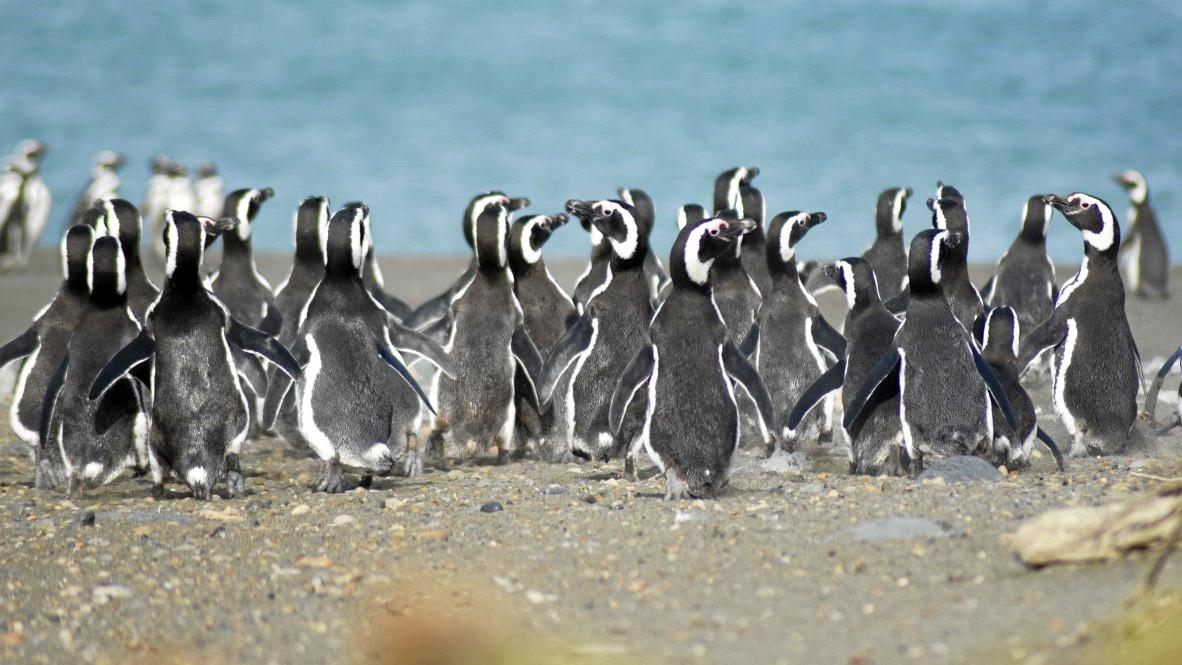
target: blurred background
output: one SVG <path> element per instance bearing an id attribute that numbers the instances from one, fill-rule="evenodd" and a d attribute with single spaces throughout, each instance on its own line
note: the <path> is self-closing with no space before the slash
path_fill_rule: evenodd
<path id="1" fill-rule="evenodd" d="M 42 174 L 54 194 L 54 212 L 43 242 L 56 243 L 96 151 L 113 148 L 127 155 L 122 196 L 141 202 L 152 155 L 165 153 L 191 166 L 205 159 L 217 163 L 228 188 L 272 186 L 277 193 L 254 226 L 257 248 L 290 248 L 291 214 L 304 195 L 328 194 L 335 204 L 362 198 L 373 210 L 377 248 L 384 253 L 453 254 L 466 252 L 460 233 L 461 212 L 472 194 L 493 188 L 533 198 L 532 212 L 558 212 L 566 198 L 613 197 L 617 185 L 644 187 L 656 200 L 660 222 L 653 240 L 663 256 L 674 238 L 676 205 L 692 201 L 708 203 L 715 174 L 737 164 L 758 166 L 770 214 L 787 209 L 825 209 L 831 220 L 801 254 L 827 256 L 857 253 L 871 241 L 875 196 L 886 186 L 910 186 L 918 190 L 904 219 L 910 234 L 929 224 L 924 202 L 939 177 L 963 190 L 973 223 L 972 259 L 991 262 L 1010 244 L 1026 197 L 1035 192 L 1085 190 L 1108 199 L 1123 221 L 1128 200 L 1108 175 L 1131 166 L 1146 172 L 1162 226 L 1176 253 L 1182 241 L 1182 3 L 1172 0 L 1105 2 L 938 1 L 802 3 L 547 1 L 394 3 L 373 1 L 243 3 L 230 1 L 43 3 L 2 0 L 0 152 L 31 136 L 49 143 Z M 1074 262 L 1080 255 L 1079 233 L 1057 218 L 1050 233 L 1053 258 Z M 574 225 L 553 238 L 548 253 L 585 255 L 587 237 Z"/>

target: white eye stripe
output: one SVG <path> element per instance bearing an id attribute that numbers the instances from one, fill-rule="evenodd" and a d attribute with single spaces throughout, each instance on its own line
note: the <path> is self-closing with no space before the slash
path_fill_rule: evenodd
<path id="1" fill-rule="evenodd" d="M 353 217 L 350 228 L 350 241 L 352 262 L 355 268 L 360 270 L 365 257 L 365 250 L 363 232 L 363 225 L 365 215 L 363 209 L 356 207 L 353 211 Z"/>
<path id="2" fill-rule="evenodd" d="M 932 282 L 936 284 L 940 283 L 942 276 L 939 264 L 941 253 L 941 249 L 944 242 L 949 236 L 949 231 L 942 231 L 932 236 L 930 255 L 930 271 Z"/>
<path id="3" fill-rule="evenodd" d="M 170 210 L 165 212 L 165 219 L 167 243 L 167 250 L 165 271 L 167 276 L 172 276 L 176 268 L 179 239 L 179 233 L 174 218 L 173 211 Z M 204 240 L 204 233 L 202 233 L 202 240 Z"/>
<path id="4" fill-rule="evenodd" d="M 532 264 L 537 263 L 541 258 L 541 252 L 532 245 L 532 234 L 535 227 L 544 221 L 549 221 L 549 218 L 545 216 L 537 216 L 526 222 L 522 229 L 521 236 L 521 253 L 523 258 L 527 263 Z"/>
<path id="5" fill-rule="evenodd" d="M 700 260 L 702 240 L 707 231 L 708 224 L 702 224 L 691 231 L 686 241 L 684 258 L 687 274 L 694 283 L 704 285 L 708 283 L 710 269 L 713 263 L 713 259 L 704 261 Z"/>
<path id="6" fill-rule="evenodd" d="M 1094 207 L 1099 213 L 1101 220 L 1101 230 L 1095 231 L 1082 230 L 1082 235 L 1087 243 L 1099 251 L 1105 251 L 1112 247 L 1115 241 L 1116 223 L 1114 215 L 1110 208 L 1098 199 L 1089 195 L 1076 192 L 1067 197 L 1069 202 L 1081 206 Z"/>

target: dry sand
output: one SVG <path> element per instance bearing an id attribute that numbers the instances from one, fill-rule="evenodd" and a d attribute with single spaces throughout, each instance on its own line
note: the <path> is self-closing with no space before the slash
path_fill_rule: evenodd
<path id="1" fill-rule="evenodd" d="M 1075 662 L 1092 648 L 1098 623 L 1120 611 L 1151 558 L 1143 554 L 1113 563 L 1028 570 L 1015 559 L 1005 540 L 1021 519 L 1053 507 L 1096 504 L 1142 493 L 1178 472 L 1182 435 L 1153 440 L 1148 449 L 1128 456 L 1071 461 L 1066 474 L 1057 473 L 1048 454 L 1000 482 L 946 484 L 847 476 L 843 452 L 834 447 L 808 447 L 809 470 L 801 474 L 736 473 L 725 496 L 709 502 L 665 502 L 658 478 L 634 484 L 620 480 L 620 465 L 478 464 L 413 479 L 379 479 L 373 488 L 332 496 L 309 492 L 319 465 L 272 438 L 248 444 L 242 457 L 250 492 L 246 498 L 197 503 L 179 492 L 154 502 L 145 479 L 124 479 L 75 500 L 31 489 L 32 469 L 25 448 L 10 434 L 6 416 L 0 426 L 0 525 L 0 660 L 16 662 L 194 662 L 723 662 L 728 663 Z M 25 273 L 0 276 L 0 338 L 15 337 L 56 288 L 57 256 L 44 251 Z M 1182 337 L 1182 315 L 1175 301 L 1154 305 L 1130 299 L 1128 310 L 1146 365 L 1154 369 Z M 436 293 L 463 268 L 463 258 L 383 259 L 388 289 L 414 303 Z M 888 517 L 915 517 L 918 534 L 861 542 L 846 530 Z M 1031 385 L 1046 428 L 1066 450 L 1066 433 L 1049 408 L 1047 385 Z M 415 661 L 415 649 L 480 653 L 473 661 Z M 284 270 L 284 257 L 260 258 L 261 272 L 277 283 Z M 582 262 L 564 261 L 552 266 L 561 282 L 571 284 Z M 841 322 L 842 301 L 832 291 L 820 298 L 832 321 Z M 1182 561 L 1167 566 L 1161 584 L 1176 588 L 1182 580 Z M 736 468 L 759 460 L 754 451 L 741 451 Z M 504 510 L 480 512 L 492 500 Z M 1158 414 L 1173 414 L 1172 400 Z"/>

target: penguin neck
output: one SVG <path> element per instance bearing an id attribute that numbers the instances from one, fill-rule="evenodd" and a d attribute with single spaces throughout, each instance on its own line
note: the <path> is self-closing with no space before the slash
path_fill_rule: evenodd
<path id="1" fill-rule="evenodd" d="M 543 258 L 539 258 L 535 261 L 531 263 L 513 253 L 510 257 L 510 265 L 511 271 L 515 277 L 523 278 L 543 274 L 547 271 L 545 263 Z"/>
<path id="2" fill-rule="evenodd" d="M 178 256 L 176 265 L 171 275 L 166 276 L 165 291 L 173 295 L 203 292 L 207 289 L 200 273 L 201 262 L 199 257 L 190 257 Z"/>
<path id="3" fill-rule="evenodd" d="M 1046 243 L 1046 238 L 1043 231 L 1042 225 L 1035 222 L 1032 222 L 1024 224 L 1018 238 L 1025 245 L 1036 247 L 1045 247 Z"/>
<path id="4" fill-rule="evenodd" d="M 232 231 L 222 235 L 223 251 L 222 268 L 238 266 L 243 267 L 253 267 L 252 243 L 249 237 L 244 239 Z"/>
<path id="5" fill-rule="evenodd" d="M 295 263 L 309 265 L 315 263 L 323 267 L 324 263 L 324 256 L 319 243 L 319 234 L 315 231 L 297 234 L 294 258 Z"/>
<path id="6" fill-rule="evenodd" d="M 84 266 L 70 266 L 61 289 L 72 294 L 88 297 L 90 289 L 85 275 L 86 270 Z"/>
<path id="7" fill-rule="evenodd" d="M 126 291 L 120 292 L 116 286 L 116 276 L 112 274 L 96 275 L 94 287 L 90 295 L 90 301 L 96 309 L 104 310 L 119 307 L 125 307 L 127 303 L 127 296 Z"/>
<path id="8" fill-rule="evenodd" d="M 139 249 L 139 234 L 135 235 L 121 239 L 121 246 L 123 250 L 126 274 L 129 278 L 134 275 L 144 274 Z"/>

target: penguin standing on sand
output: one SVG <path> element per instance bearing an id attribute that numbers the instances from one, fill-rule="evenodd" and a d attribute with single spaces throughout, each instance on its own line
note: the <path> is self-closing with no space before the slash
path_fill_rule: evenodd
<path id="1" fill-rule="evenodd" d="M 1051 314 L 1058 292 L 1055 269 L 1046 251 L 1046 236 L 1053 210 L 1039 195 L 1029 197 L 1024 207 L 1020 233 L 998 262 L 994 275 L 987 284 L 982 295 L 991 307 L 1010 307 L 1016 313 L 1020 327 L 1030 331 Z"/>
<path id="2" fill-rule="evenodd" d="M 742 266 L 761 294 L 767 294 L 773 285 L 767 261 L 767 239 L 764 227 L 766 212 L 766 205 L 763 195 L 756 187 L 741 184 L 740 189 L 739 206 L 736 210 L 738 217 L 752 220 L 756 226 L 739 240 Z"/>
<path id="3" fill-rule="evenodd" d="M 400 461 L 404 475 L 418 475 L 422 469 L 417 450 L 417 435 L 421 420 L 421 405 L 428 397 L 407 369 L 404 354 L 414 352 L 454 376 L 454 369 L 445 351 L 424 335 L 400 325 L 370 294 L 361 277 L 369 242 L 365 220 L 370 210 L 361 203 L 339 209 L 328 224 L 327 257 L 324 276 L 303 309 L 293 352 L 303 369 L 294 393 L 298 406 L 300 436 L 324 463 L 323 474 L 314 490 L 335 493 L 343 491 L 343 466 L 363 470 L 362 487 L 369 487 L 373 474 L 390 475 Z M 291 385 L 291 380 L 279 376 L 269 391 L 264 411 L 264 424 L 271 427 Z"/>
<path id="4" fill-rule="evenodd" d="M 742 236 L 735 239 L 732 250 L 717 257 L 711 268 L 711 285 L 714 300 L 730 336 L 738 344 L 742 344 L 747 339 L 756 323 L 764 297 L 757 285 L 744 268 L 741 257 Z M 730 220 L 738 220 L 741 216 L 734 210 L 725 210 L 715 215 Z"/>
<path id="5" fill-rule="evenodd" d="M 107 234 L 117 238 L 120 242 L 123 259 L 123 268 L 127 305 L 134 317 L 142 322 L 146 315 L 147 310 L 159 295 L 159 290 L 148 277 L 142 266 L 139 244 L 142 231 L 142 223 L 139 212 L 133 204 L 123 199 L 104 199 L 95 204 L 102 210 L 104 226 Z"/>
<path id="6" fill-rule="evenodd" d="M 797 270 L 795 249 L 809 231 L 826 220 L 826 213 L 790 211 L 776 215 L 770 226 L 766 260 L 772 275 L 773 285 L 760 310 L 753 360 L 773 401 L 783 411 L 768 415 L 775 421 L 777 437 L 788 451 L 795 450 L 797 442 L 827 439 L 831 432 L 832 399 L 826 399 L 824 404 L 791 430 L 786 427 L 787 410 L 799 399 L 807 387 L 825 372 L 829 363 L 823 348 L 839 359 L 845 357 L 846 341 L 823 317 L 813 297 L 805 290 Z"/>
<path id="7" fill-rule="evenodd" d="M 729 337 L 710 292 L 711 265 L 721 254 L 734 252 L 736 239 L 753 228 L 753 221 L 712 218 L 686 225 L 675 242 L 669 261 L 673 287 L 654 318 L 641 346 L 618 379 L 610 400 L 609 426 L 620 438 L 629 406 L 639 400 L 645 404 L 644 421 L 632 444 L 634 453 L 644 450 L 666 477 L 666 499 L 706 498 L 725 488 L 739 437 L 739 420 L 734 385 L 739 382 L 755 401 L 767 432 L 773 430 L 771 400 L 756 370 Z"/>
<path id="8" fill-rule="evenodd" d="M 246 492 L 238 455 L 250 427 L 247 404 L 232 353 L 232 346 L 262 357 L 293 375 L 299 374 L 299 368 L 287 350 L 270 337 L 233 319 L 224 305 L 206 287 L 201 265 L 206 246 L 234 222 L 199 218 L 185 211 L 165 212 L 165 282 L 159 298 L 150 309 L 139 335 L 115 354 L 97 375 L 88 395 L 96 401 L 119 380 L 132 373 L 141 373 L 146 362 L 152 413 L 148 452 L 155 495 L 162 495 L 168 474 L 176 474 L 189 488 L 194 498 L 209 500 L 213 484 L 224 476 L 230 497 Z"/>
<path id="9" fill-rule="evenodd" d="M 58 449 L 65 476 L 55 486 L 68 485 L 69 495 L 107 483 L 139 459 L 147 459 L 148 410 L 143 384 L 129 377 L 119 380 L 97 401 L 88 400 L 88 390 L 100 371 L 114 354 L 139 335 L 140 325 L 128 308 L 123 257 L 119 239 L 108 235 L 95 240 L 88 260 L 90 292 L 89 304 L 44 395 L 41 435 L 46 447 Z M 147 372 L 140 372 L 141 379 L 147 379 Z"/>
<path id="10" fill-rule="evenodd" d="M 810 410 L 830 393 L 846 386 L 842 391 L 843 407 L 848 408 L 858 386 L 862 385 L 872 368 L 882 356 L 893 349 L 894 338 L 901 324 L 882 304 L 873 267 L 863 258 L 851 257 L 820 267 L 821 272 L 834 281 L 845 293 L 848 308 L 844 328 L 846 342 L 846 354 L 807 388 L 788 414 L 783 427 L 794 432 Z M 897 391 L 884 390 L 875 393 L 863 407 L 864 414 L 857 423 L 848 428 L 843 427 L 852 473 L 870 475 L 902 473 L 902 456 L 903 438 L 899 416 L 899 397 Z M 897 374 L 884 380 L 898 385 Z"/>
<path id="11" fill-rule="evenodd" d="M 856 428 L 867 403 L 898 393 L 900 397 L 899 413 L 905 447 L 913 477 L 922 471 L 924 457 L 931 454 L 948 455 L 983 454 L 992 451 L 994 401 L 1001 408 L 1008 424 L 1014 426 L 1013 414 L 996 374 L 981 357 L 969 332 L 955 317 L 942 289 L 943 277 L 949 264 L 957 262 L 963 237 L 958 231 L 929 229 L 918 234 L 910 244 L 908 278 L 910 294 L 904 322 L 894 337 L 894 346 L 870 370 L 850 401 L 843 417 L 843 426 L 848 430 Z"/>
<path id="12" fill-rule="evenodd" d="M 25 265 L 47 224 L 51 208 L 51 195 L 40 174 L 40 162 L 46 151 L 45 143 L 34 140 L 25 140 L 18 145 L 14 154 L 8 157 L 0 176 L 0 269 Z"/>
<path id="13" fill-rule="evenodd" d="M 193 187 L 196 203 L 194 213 L 200 216 L 217 217 L 222 214 L 225 196 L 223 178 L 219 175 L 216 165 L 210 162 L 203 162 L 198 166 L 197 175 Z"/>
<path id="14" fill-rule="evenodd" d="M 881 192 L 877 200 L 875 220 L 876 236 L 872 245 L 862 254 L 862 258 L 869 262 L 877 278 L 882 298 L 888 299 L 896 296 L 905 286 L 907 274 L 907 253 L 902 232 L 903 226 L 902 217 L 906 209 L 907 202 L 913 191 L 909 188 L 890 188 Z"/>
<path id="15" fill-rule="evenodd" d="M 1136 346 L 1125 312 L 1125 293 L 1117 262 L 1120 234 L 1119 224 L 1110 206 L 1101 199 L 1082 193 L 1073 193 L 1067 196 L 1047 195 L 1043 199 L 1083 233 L 1085 255 L 1077 273 L 1063 285 L 1051 315 L 1021 340 L 1018 368 L 1024 368 L 1045 349 L 1054 347 L 1052 402 L 1064 425 L 1073 438 L 1071 456 L 1078 457 L 1093 454 L 1115 454 L 1124 450 L 1132 437 L 1137 411 L 1136 400 L 1140 384 L 1140 363 Z"/>
<path id="16" fill-rule="evenodd" d="M 263 203 L 274 195 L 271 188 L 258 189 L 241 189 L 231 192 L 225 199 L 222 216 L 235 218 L 239 221 L 235 228 L 222 235 L 222 262 L 210 282 L 213 293 L 230 311 L 233 317 L 246 325 L 258 328 L 272 308 L 271 287 L 258 271 L 254 260 L 251 240 L 253 223 Z"/>
<path id="17" fill-rule="evenodd" d="M 546 359 L 538 387 L 543 405 L 549 401 L 563 376 L 571 372 L 556 408 L 560 422 L 564 423 L 562 449 L 584 458 L 605 460 L 627 442 L 615 440 L 607 420 L 607 407 L 616 383 L 629 359 L 642 345 L 653 314 L 648 281 L 644 271 L 645 256 L 649 251 L 646 235 L 631 206 L 619 200 L 584 201 L 572 200 L 566 203 L 567 211 L 590 224 L 601 233 L 613 253 L 600 287 L 591 295 L 583 312 L 558 341 Z M 639 425 L 643 412 L 639 399 L 625 433 L 627 439 Z"/>
<path id="18" fill-rule="evenodd" d="M 39 434 L 44 396 L 52 376 L 65 354 L 71 337 L 89 304 L 87 258 L 95 231 L 87 225 L 76 225 L 68 229 L 61 243 L 61 255 L 64 280 L 52 300 L 34 316 L 31 326 L 23 333 L 0 348 L 0 369 L 11 362 L 24 358 L 11 402 L 10 421 L 13 432 L 22 440 L 29 444 L 36 459 L 42 458 Z M 39 463 L 37 488 L 48 489 L 49 479 L 41 480 L 41 468 Z"/>
<path id="19" fill-rule="evenodd" d="M 1169 253 L 1154 211 L 1149 202 L 1149 191 L 1146 178 L 1140 171 L 1130 170 L 1112 176 L 1113 180 L 1127 190 L 1130 198 L 1130 208 L 1128 214 L 1129 230 L 1121 245 L 1119 253 L 1129 287 L 1138 297 L 1168 299 L 1169 263 Z"/>
<path id="20" fill-rule="evenodd" d="M 71 216 L 71 224 L 79 223 L 83 213 L 98 200 L 116 198 L 121 184 L 119 172 L 125 161 L 122 155 L 113 151 L 105 150 L 96 154 L 89 182 L 79 196 Z"/>
<path id="21" fill-rule="evenodd" d="M 452 356 L 456 369 L 452 377 L 437 373 L 431 387 L 438 409 L 428 448 L 433 458 L 443 459 L 449 438 L 458 444 L 464 457 L 470 458 L 490 446 L 497 448 L 497 463 L 506 461 L 515 423 L 517 373 L 519 368 L 530 390 L 528 397 L 534 410 L 540 410 L 534 388 L 542 360 L 526 329 L 522 309 L 513 290 L 513 278 L 508 265 L 509 201 L 503 196 L 492 200 L 477 217 L 473 242 L 477 269 L 469 282 L 458 289 L 450 307 L 445 350 Z"/>

